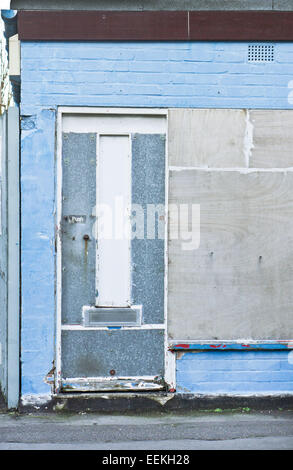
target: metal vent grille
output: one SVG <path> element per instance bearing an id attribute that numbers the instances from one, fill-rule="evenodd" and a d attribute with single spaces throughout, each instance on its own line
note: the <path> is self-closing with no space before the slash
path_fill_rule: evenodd
<path id="1" fill-rule="evenodd" d="M 264 44 L 255 44 L 251 45 L 248 45 L 248 61 L 251 62 L 270 62 L 274 61 L 274 45 Z"/>

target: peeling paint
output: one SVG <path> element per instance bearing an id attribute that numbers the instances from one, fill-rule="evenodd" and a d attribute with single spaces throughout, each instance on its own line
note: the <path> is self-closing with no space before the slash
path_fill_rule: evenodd
<path id="1" fill-rule="evenodd" d="M 49 394 L 26 394 L 21 397 L 21 404 L 24 406 L 32 406 L 36 408 L 47 403 L 51 401 L 53 395 Z"/>
<path id="2" fill-rule="evenodd" d="M 36 234 L 39 239 L 45 240 L 49 240 L 50 238 L 49 236 L 41 232 L 37 232 L 37 234 Z"/>
<path id="3" fill-rule="evenodd" d="M 252 149 L 254 148 L 253 139 L 253 125 L 251 121 L 250 120 L 250 112 L 247 108 L 246 113 L 246 127 L 244 139 L 244 146 L 243 148 L 246 165 L 247 169 L 249 166 L 250 158 L 252 154 Z"/>
<path id="4" fill-rule="evenodd" d="M 157 395 L 159 396 L 150 396 L 149 398 L 154 401 L 158 403 L 163 406 L 165 406 L 166 403 L 174 398 L 174 395 L 161 396 Z"/>
<path id="5" fill-rule="evenodd" d="M 118 378 L 110 377 L 100 378 L 80 378 L 76 379 L 74 378 L 70 379 L 70 378 L 62 380 L 62 391 L 91 391 L 102 390 L 107 391 L 130 390 L 161 390 L 165 388 L 165 385 L 162 377 L 146 377 L 142 378 L 138 377 L 116 377 Z"/>
<path id="6" fill-rule="evenodd" d="M 44 382 L 48 384 L 53 386 L 55 382 L 55 370 L 54 363 L 52 368 L 45 377 L 44 380 Z"/>
<path id="7" fill-rule="evenodd" d="M 64 402 L 57 402 L 55 406 L 54 405 L 54 410 L 57 411 L 61 411 L 65 408 L 67 404 L 67 400 L 62 401 Z"/>
<path id="8" fill-rule="evenodd" d="M 235 340 L 234 342 L 216 343 L 203 342 L 183 344 L 179 343 L 173 344 L 172 342 L 169 346 L 169 349 L 178 351 L 179 350 L 210 350 L 221 349 L 234 350 L 232 349 L 241 350 L 262 350 L 289 349 L 293 349 L 293 341 L 289 340 L 280 340 L 263 342 L 259 341 L 251 341 Z M 177 352 L 178 359 L 181 359 L 182 356 L 179 357 Z"/>
<path id="9" fill-rule="evenodd" d="M 37 126 L 37 116 L 35 115 L 28 116 L 22 115 L 20 118 L 21 126 L 21 130 L 31 130 L 36 128 Z"/>

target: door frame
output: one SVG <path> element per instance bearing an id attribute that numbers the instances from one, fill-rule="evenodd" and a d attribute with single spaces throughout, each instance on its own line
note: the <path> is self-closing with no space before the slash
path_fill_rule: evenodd
<path id="1" fill-rule="evenodd" d="M 143 325 L 140 327 L 122 327 L 133 329 L 145 329 L 146 326 L 150 329 L 164 329 L 164 353 L 165 375 L 164 379 L 168 390 L 175 391 L 175 354 L 169 350 L 168 343 L 167 320 L 168 269 L 168 196 L 169 178 L 168 155 L 168 108 L 132 108 L 110 107 L 84 107 L 60 106 L 57 111 L 56 134 L 57 141 L 56 148 L 55 192 L 56 201 L 55 222 L 55 250 L 56 252 L 55 265 L 56 278 L 55 283 L 56 312 L 55 349 L 54 393 L 59 394 L 62 386 L 61 363 L 61 341 L 62 319 L 61 313 L 62 305 L 61 301 L 62 291 L 62 270 L 61 229 L 62 201 L 62 122 L 64 114 L 81 115 L 138 115 L 145 116 L 160 115 L 165 117 L 166 121 L 166 140 L 165 163 L 165 236 L 164 259 L 164 324 L 153 325 Z M 89 329 L 106 329 L 102 327 L 90 327 Z M 77 328 L 86 329 L 86 327 L 76 325 Z"/>

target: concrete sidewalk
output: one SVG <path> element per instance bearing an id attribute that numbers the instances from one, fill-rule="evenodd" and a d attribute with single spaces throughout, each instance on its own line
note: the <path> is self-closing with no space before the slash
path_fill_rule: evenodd
<path id="1" fill-rule="evenodd" d="M 6 413 L 0 414 L 0 450 L 9 449 L 69 449 L 136 450 L 140 449 L 151 450 L 217 450 L 224 449 L 232 450 L 293 449 L 293 411 L 275 411 L 253 412 L 246 410 L 234 412 L 215 410 L 206 412 L 193 412 L 182 414 L 163 413 L 134 415 L 113 415 L 86 413 L 73 414 L 63 413 L 52 413 L 20 415 L 12 413 Z"/>

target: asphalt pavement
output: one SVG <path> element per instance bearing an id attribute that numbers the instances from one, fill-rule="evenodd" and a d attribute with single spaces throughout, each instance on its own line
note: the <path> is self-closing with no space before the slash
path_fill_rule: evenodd
<path id="1" fill-rule="evenodd" d="M 76 414 L 60 413 L 36 413 L 21 415 L 14 413 L 0 413 L 0 450 L 67 450 L 183 450 L 286 450 L 293 449 L 293 411 L 275 411 L 253 412 L 249 410 L 231 411 L 214 410 L 206 412 L 193 412 L 181 414 L 161 413 L 128 415 L 83 413 Z"/>

